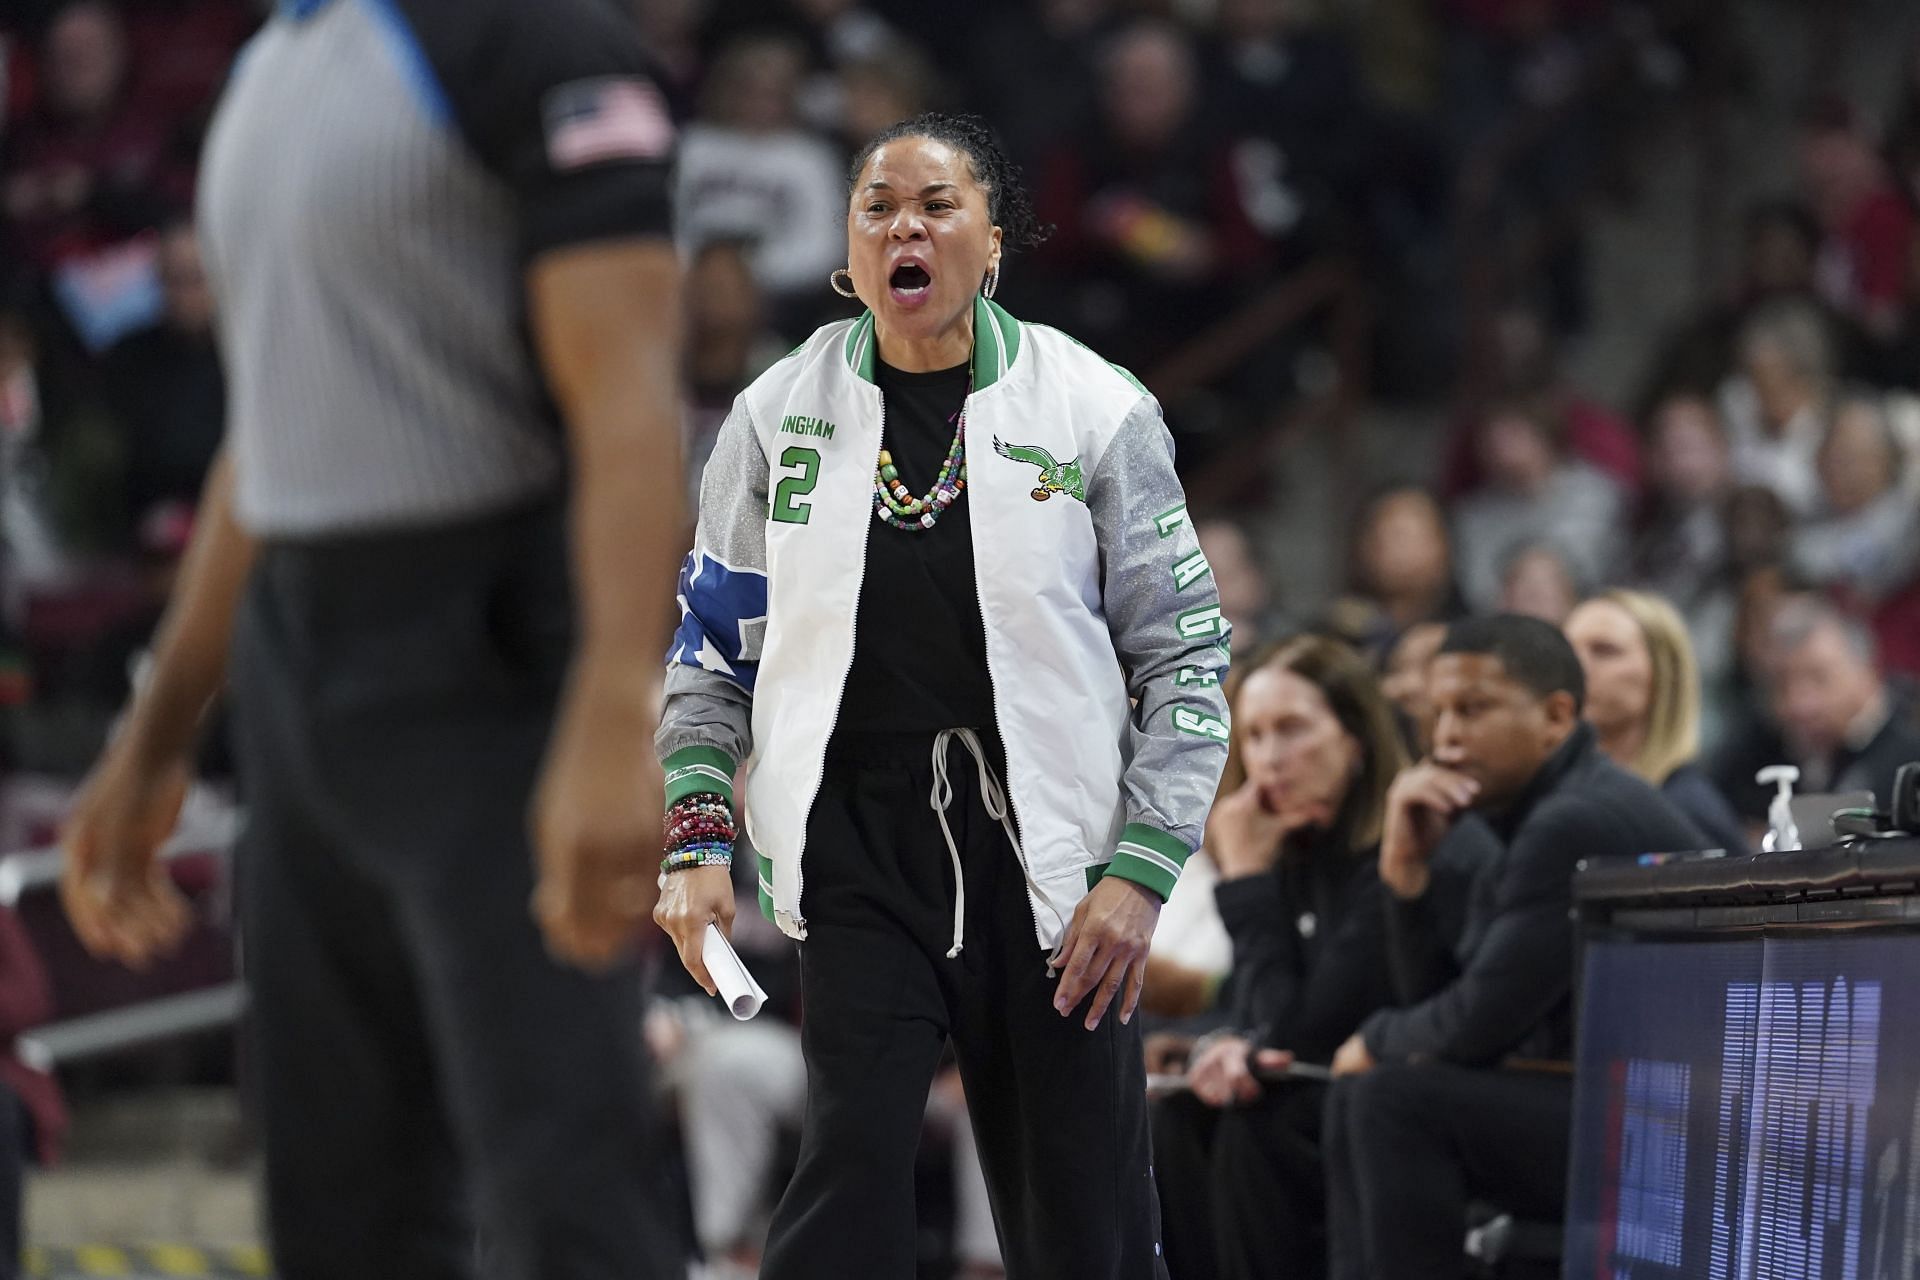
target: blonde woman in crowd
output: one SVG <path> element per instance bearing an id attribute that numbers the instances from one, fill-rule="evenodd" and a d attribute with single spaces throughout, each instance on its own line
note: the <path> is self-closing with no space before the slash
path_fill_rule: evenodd
<path id="1" fill-rule="evenodd" d="M 1587 689 L 1584 716 L 1596 731 L 1602 751 L 1617 764 L 1655 786 L 1717 846 L 1732 852 L 1746 851 L 1749 845 L 1734 809 L 1696 764 L 1702 701 L 1697 668 L 1686 626 L 1674 607 L 1657 595 L 1616 589 L 1589 598 L 1572 612 L 1563 628 L 1584 667 Z"/>

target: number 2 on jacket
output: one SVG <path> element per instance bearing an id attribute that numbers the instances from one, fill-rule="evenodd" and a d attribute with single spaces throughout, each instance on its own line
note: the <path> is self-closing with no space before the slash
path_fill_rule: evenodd
<path id="1" fill-rule="evenodd" d="M 791 446 L 780 454 L 779 465 L 782 472 L 797 468 L 796 474 L 783 474 L 776 485 L 770 515 L 772 520 L 785 523 L 806 524 L 811 515 L 811 503 L 797 501 L 812 493 L 818 482 L 820 458 L 818 451 L 810 447 Z"/>

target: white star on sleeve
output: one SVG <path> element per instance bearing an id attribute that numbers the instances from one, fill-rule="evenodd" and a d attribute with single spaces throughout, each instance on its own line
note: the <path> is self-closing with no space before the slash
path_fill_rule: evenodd
<path id="1" fill-rule="evenodd" d="M 703 637 L 700 649 L 693 655 L 695 660 L 702 669 L 730 676 L 736 675 L 735 671 L 718 649 L 714 647 L 711 637 Z"/>

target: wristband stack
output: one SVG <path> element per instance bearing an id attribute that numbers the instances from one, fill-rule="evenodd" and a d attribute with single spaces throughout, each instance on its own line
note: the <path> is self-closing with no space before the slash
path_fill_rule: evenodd
<path id="1" fill-rule="evenodd" d="M 730 806 L 725 798 L 716 793 L 704 792 L 685 796 L 668 808 L 664 826 L 666 855 L 661 864 L 663 874 L 702 866 L 730 866 L 736 833 Z"/>

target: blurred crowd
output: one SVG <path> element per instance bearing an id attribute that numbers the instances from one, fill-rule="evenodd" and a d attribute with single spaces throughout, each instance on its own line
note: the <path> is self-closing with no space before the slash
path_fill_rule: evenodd
<path id="1" fill-rule="evenodd" d="M 1435 474 L 1399 476 L 1427 494 L 1371 503 L 1355 535 L 1348 592 L 1331 617 L 1346 634 L 1380 645 L 1416 620 L 1508 602 L 1553 617 L 1585 590 L 1625 582 L 1661 591 L 1687 616 L 1707 672 L 1710 741 L 1743 717 L 1760 674 L 1742 644 L 1773 598 L 1801 587 L 1831 594 L 1866 621 L 1892 671 L 1920 670 L 1913 499 L 1920 333 L 1914 227 L 1920 191 L 1920 53 L 1892 103 L 1809 95 L 1779 191 L 1722 227 L 1730 279 L 1668 333 L 1648 332 L 1638 385 L 1584 388 L 1566 378 L 1558 354 L 1590 324 L 1587 223 L 1594 206 L 1632 200 L 1641 141 L 1737 89 L 1724 14 L 1696 0 L 1007 0 L 970 6 L 963 24 L 911 0 L 631 0 L 686 124 L 677 193 L 688 264 L 688 441 L 695 470 L 734 393 L 808 330 L 845 310 L 826 282 L 838 260 L 846 159 L 865 135 L 927 106 L 980 110 L 1004 133 L 1053 235 L 1008 264 L 1001 298 L 1018 316 L 1060 326 L 1139 374 L 1167 405 L 1193 498 L 1229 522 L 1260 514 L 1263 442 L 1304 422 L 1340 435 L 1373 404 L 1444 406 L 1449 424 Z M 223 394 L 191 219 L 196 149 L 227 65 L 261 16 L 257 0 L 21 0 L 0 17 L 0 512 L 5 544 L 3 699 L 28 705 L 6 746 L 16 764 L 59 771 L 89 757 L 190 528 L 196 487 L 220 435 Z M 1221 525 L 1208 549 L 1245 568 L 1245 610 L 1267 608 L 1260 564 L 1271 552 Z M 1286 600 L 1294 621 L 1320 621 L 1325 601 Z"/>
<path id="2" fill-rule="evenodd" d="M 1775 192 L 1710 229 L 1727 276 L 1674 325 L 1644 331 L 1640 376 L 1623 386 L 1579 386 L 1560 355 L 1592 325 L 1589 219 L 1595 207 L 1633 202 L 1645 140 L 1742 91 L 1724 5 L 1705 0 L 984 0 L 957 8 L 901 0 L 631 0 L 684 128 L 677 183 L 679 229 L 689 270 L 685 393 L 690 485 L 734 395 L 808 331 L 848 307 L 827 285 L 842 260 L 846 164 L 862 138 L 930 107 L 978 110 L 1003 133 L 1053 234 L 1007 263 L 1000 300 L 1018 317 L 1057 325 L 1136 373 L 1164 400 L 1239 656 L 1309 630 L 1350 647 L 1401 715 L 1406 752 L 1421 754 L 1427 662 L 1458 618 L 1515 611 L 1565 626 L 1589 673 L 1587 716 L 1606 754 L 1659 787 L 1675 779 L 1731 842 L 1753 839 L 1767 800 L 1752 778 L 1761 764 L 1796 762 L 1811 789 L 1884 788 L 1894 764 L 1920 756 L 1911 689 L 1920 658 L 1920 46 L 1891 101 L 1856 101 L 1809 84 Z M 191 214 L 198 146 L 227 67 L 263 14 L 254 0 L 15 0 L 0 11 L 0 697 L 0 768 L 70 775 L 94 755 L 191 531 L 197 489 L 221 436 L 224 392 Z M 1266 442 L 1305 423 L 1337 434 L 1381 403 L 1441 410 L 1432 474 L 1355 477 L 1341 588 L 1331 600 L 1277 599 L 1259 537 Z M 803 1076 L 790 1038 L 718 1039 L 712 1025 L 673 1017 L 652 1029 L 687 1081 L 758 1082 L 764 1135 L 797 1108 Z M 1190 906 L 1193 926 L 1169 929 L 1161 991 L 1210 990 L 1231 953 L 1218 912 Z M 687 1095 L 691 1165 L 754 1145 L 761 1182 L 777 1157 L 769 1138 L 741 1137 L 738 1110 Z M 737 1173 L 698 1212 L 710 1248 L 742 1247 L 762 1188 Z M 1661 690 L 1692 689 L 1687 731 L 1654 723 Z M 960 1153 L 961 1233 L 980 1237 L 980 1204 Z"/>
<path id="3" fill-rule="evenodd" d="M 826 285 L 838 261 L 846 160 L 864 136 L 927 106 L 977 109 L 1001 129 L 1053 234 L 1008 264 L 1001 298 L 1016 315 L 1062 327 L 1138 374 L 1166 402 L 1194 502 L 1221 517 L 1207 547 L 1248 620 L 1273 608 L 1261 564 L 1275 552 L 1235 531 L 1260 514 L 1263 442 L 1304 422 L 1341 435 L 1373 404 L 1446 408 L 1438 469 L 1364 505 L 1340 601 L 1284 600 L 1284 615 L 1381 647 L 1413 623 L 1506 604 L 1558 619 L 1583 592 L 1616 583 L 1658 590 L 1687 617 L 1707 677 L 1709 745 L 1750 718 L 1764 679 L 1754 635 L 1775 599 L 1803 588 L 1831 595 L 1865 622 L 1891 672 L 1920 672 L 1920 540 L 1914 537 L 1920 317 L 1914 209 L 1920 198 L 1920 52 L 1891 103 L 1809 93 L 1779 190 L 1723 227 L 1730 279 L 1667 333 L 1647 332 L 1638 385 L 1582 387 L 1567 379 L 1558 354 L 1590 324 L 1587 223 L 1594 206 L 1632 200 L 1643 140 L 1739 88 L 1726 15 L 1697 0 L 1007 0 L 970 6 L 964 23 L 912 0 L 631 0 L 685 124 L 678 182 L 680 229 L 688 260 L 688 454 L 696 469 L 734 394 L 798 338 L 847 307 Z M 6 747 L 17 765 L 60 771 L 88 758 L 191 527 L 194 494 L 221 432 L 222 387 L 191 219 L 196 149 L 226 67 L 260 17 L 259 0 L 21 0 L 0 17 L 0 605 L 8 672 L 0 696 L 27 706 Z"/>
<path id="4" fill-rule="evenodd" d="M 126 690 L 129 660 L 144 640 L 190 532 L 198 490 L 223 429 L 224 386 L 212 335 L 212 308 L 190 219 L 200 138 L 233 56 L 260 20 L 249 0 L 153 0 L 147 3 L 10 4 L 0 16 L 0 535 L 5 557 L 0 582 L 0 698 L 9 714 L 2 758 L 9 766 L 68 772 L 81 766 Z"/>

